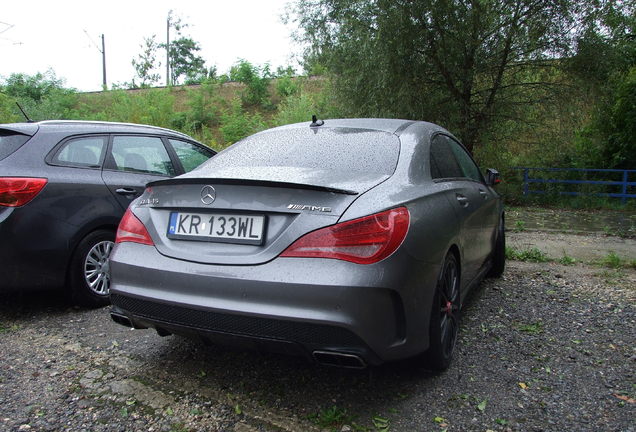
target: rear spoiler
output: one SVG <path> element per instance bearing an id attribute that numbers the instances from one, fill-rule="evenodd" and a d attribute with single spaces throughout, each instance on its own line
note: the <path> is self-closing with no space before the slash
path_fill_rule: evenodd
<path id="1" fill-rule="evenodd" d="M 178 178 L 154 181 L 147 184 L 147 187 L 189 184 L 214 184 L 237 185 L 253 186 L 276 187 L 291 189 L 299 189 L 323 191 L 339 194 L 350 195 L 357 195 L 360 193 L 355 191 L 324 186 L 284 182 L 260 180 L 238 179 L 216 178 L 189 178 L 182 179 Z"/>

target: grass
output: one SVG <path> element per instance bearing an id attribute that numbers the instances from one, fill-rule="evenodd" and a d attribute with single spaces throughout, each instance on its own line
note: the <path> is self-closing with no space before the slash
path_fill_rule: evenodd
<path id="1" fill-rule="evenodd" d="M 623 261 L 619 256 L 612 252 L 610 252 L 602 261 L 602 265 L 613 269 L 618 269 L 623 267 Z"/>
<path id="2" fill-rule="evenodd" d="M 556 261 L 560 263 L 560 264 L 568 266 L 570 265 L 574 265 L 576 261 L 577 260 L 567 255 L 567 254 L 564 248 L 563 251 L 563 257 L 562 257 Z"/>
<path id="3" fill-rule="evenodd" d="M 541 251 L 536 247 L 529 249 L 524 250 L 514 247 L 510 247 L 506 246 L 506 258 L 510 260 L 522 261 L 540 263 L 554 261 L 546 253 Z"/>
<path id="4" fill-rule="evenodd" d="M 351 422 L 355 416 L 349 415 L 346 409 L 339 408 L 334 405 L 333 408 L 322 409 L 320 413 L 309 415 L 308 418 L 314 422 L 314 423 L 323 428 L 328 428 L 332 430 L 339 430 L 344 425 Z"/>
<path id="5" fill-rule="evenodd" d="M 544 332 L 543 327 L 543 323 L 539 322 L 535 322 L 537 323 L 529 324 L 519 324 L 516 326 L 519 331 L 526 333 L 532 334 L 536 334 Z"/>

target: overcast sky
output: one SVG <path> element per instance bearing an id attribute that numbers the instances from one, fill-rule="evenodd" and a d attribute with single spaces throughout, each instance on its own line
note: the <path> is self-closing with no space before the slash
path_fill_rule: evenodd
<path id="1" fill-rule="evenodd" d="M 66 78 L 66 87 L 73 87 L 81 91 L 100 90 L 102 85 L 102 33 L 105 40 L 107 79 L 109 88 L 115 83 L 130 82 L 136 73 L 130 62 L 141 53 L 145 37 L 156 35 L 157 42 L 166 43 L 166 21 L 170 10 L 191 26 L 181 31 L 183 35 L 192 37 L 203 48 L 198 54 L 205 59 L 207 67 L 217 64 L 218 74 L 224 73 L 241 58 L 259 66 L 269 62 L 272 67 L 291 65 L 300 69 L 290 55 L 298 50 L 289 37 L 292 29 L 281 23 L 280 17 L 288 0 L 238 0 L 228 1 L 206 0 L 153 1 L 117 0 L 95 2 L 64 0 L 52 1 L 32 0 L 23 2 L 3 0 L 0 6 L 0 78 L 6 78 L 12 73 L 25 73 L 31 75 L 53 68 L 58 78 Z M 165 84 L 165 49 L 157 52 L 160 63 L 161 85 Z M 171 39 L 176 33 L 171 29 Z"/>

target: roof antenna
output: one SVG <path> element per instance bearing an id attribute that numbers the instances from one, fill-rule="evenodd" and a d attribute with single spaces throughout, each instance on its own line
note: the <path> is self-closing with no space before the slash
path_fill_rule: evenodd
<path id="1" fill-rule="evenodd" d="M 16 105 L 17 105 L 24 116 L 26 119 L 28 124 L 29 123 L 35 123 L 35 121 L 29 118 L 25 111 L 23 109 L 16 100 Z"/>
<path id="2" fill-rule="evenodd" d="M 310 125 L 310 127 L 316 127 L 324 125 L 324 121 L 322 120 L 318 120 L 316 114 L 312 115 L 312 122 Z"/>

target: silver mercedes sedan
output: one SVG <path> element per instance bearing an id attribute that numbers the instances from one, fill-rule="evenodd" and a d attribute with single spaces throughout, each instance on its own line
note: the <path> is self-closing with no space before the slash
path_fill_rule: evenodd
<path id="1" fill-rule="evenodd" d="M 470 292 L 486 276 L 499 276 L 505 268 L 504 212 L 500 198 L 492 188 L 500 181 L 498 172 L 489 168 L 485 179 L 470 155 L 453 135 L 439 126 L 426 122 L 386 119 L 318 120 L 280 127 L 257 133 L 231 146 L 195 170 L 172 179 L 149 183 L 144 193 L 131 204 L 119 227 L 111 260 L 111 316 L 117 323 L 138 329 L 154 328 L 160 336 L 175 334 L 209 343 L 304 355 L 320 364 L 359 367 L 420 355 L 428 368 L 441 371 L 449 366 L 457 340 L 461 306 Z"/>

